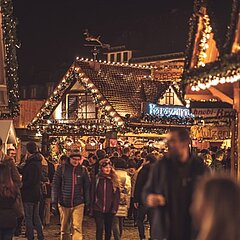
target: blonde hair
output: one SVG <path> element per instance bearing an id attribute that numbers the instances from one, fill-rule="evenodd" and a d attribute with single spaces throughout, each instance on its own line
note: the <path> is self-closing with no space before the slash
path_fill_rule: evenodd
<path id="1" fill-rule="evenodd" d="M 240 230 L 239 226 L 240 218 L 240 188 L 236 182 L 229 177 L 216 175 L 217 176 L 207 177 L 201 181 L 195 194 L 194 195 L 194 200 L 192 206 L 192 211 L 194 223 L 198 227 L 199 231 L 198 235 L 197 240 L 236 240 L 240 239 Z"/>
<path id="2" fill-rule="evenodd" d="M 119 179 L 114 168 L 113 169 L 113 165 L 111 168 L 111 172 L 110 175 L 112 180 L 113 186 L 114 191 L 116 191 L 116 189 L 120 187 L 120 184 Z M 107 158 L 102 159 L 99 163 L 100 163 L 100 169 L 99 169 L 102 174 L 102 164 L 105 162 L 111 162 L 111 160 Z"/>

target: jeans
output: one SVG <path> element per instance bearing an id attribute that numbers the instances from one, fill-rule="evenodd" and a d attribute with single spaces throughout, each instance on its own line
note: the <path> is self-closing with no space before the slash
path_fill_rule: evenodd
<path id="1" fill-rule="evenodd" d="M 113 235 L 115 240 L 121 240 L 121 238 L 123 230 L 123 223 L 124 217 L 120 217 L 114 216 L 113 221 L 112 227 Z"/>
<path id="2" fill-rule="evenodd" d="M 9 228 L 11 229 L 1 229 L 0 227 L 0 240 L 12 240 L 14 232 L 14 229 Z"/>
<path id="3" fill-rule="evenodd" d="M 36 229 L 37 233 L 38 240 L 44 240 L 43 230 L 42 225 L 39 214 L 39 203 L 35 203 L 25 202 L 23 203 L 24 207 L 25 216 L 26 234 L 26 236 L 28 240 L 34 240 L 34 229 Z"/>
<path id="4" fill-rule="evenodd" d="M 111 239 L 111 235 L 113 219 L 113 214 L 111 213 L 104 213 L 96 211 L 94 212 L 94 216 L 96 224 L 96 240 L 102 240 L 103 238 L 103 229 L 105 226 L 105 240 L 109 240 Z"/>
<path id="5" fill-rule="evenodd" d="M 142 205 L 139 205 L 138 209 L 137 210 L 137 223 L 136 221 L 137 225 L 139 234 L 139 238 L 141 239 L 145 239 L 146 238 L 145 233 L 145 229 L 144 222 L 146 215 L 147 215 L 150 225 L 150 229 L 151 227 L 151 210 Z M 151 233 L 151 228 L 150 231 Z"/>
<path id="6" fill-rule="evenodd" d="M 72 208 L 68 208 L 60 206 L 59 207 L 60 216 L 61 228 L 61 235 L 60 239 L 63 240 L 81 240 L 83 239 L 82 232 L 82 226 L 84 211 L 84 204 L 81 204 L 77 206 Z M 71 236 L 72 233 L 72 238 Z"/>

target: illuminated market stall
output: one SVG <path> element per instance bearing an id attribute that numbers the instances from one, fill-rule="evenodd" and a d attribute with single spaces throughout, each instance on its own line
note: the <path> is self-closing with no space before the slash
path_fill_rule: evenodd
<path id="1" fill-rule="evenodd" d="M 240 128 L 240 80 L 240 29 L 239 6 L 240 4 L 238 0 L 225 1 L 224 18 L 220 8 L 218 7 L 219 1 L 213 0 L 204 0 L 206 1 L 195 0 L 193 14 L 190 20 L 190 27 L 183 77 L 183 88 L 186 89 L 185 94 L 186 101 L 192 101 L 196 105 L 203 105 L 196 108 L 192 107 L 197 120 L 196 124 L 193 128 L 193 138 L 198 140 L 197 145 L 205 144 L 204 148 L 214 143 L 220 142 L 221 147 L 231 147 L 231 171 L 233 176 L 240 176 L 239 160 L 240 144 L 239 146 Z"/>
<path id="2" fill-rule="evenodd" d="M 167 131 L 170 127 L 185 126 L 190 126 L 193 122 L 193 117 L 189 109 L 184 106 L 178 86 L 172 82 L 155 79 L 152 74 L 152 68 L 148 66 L 122 64 L 106 63 L 81 59 L 77 59 L 70 68 L 29 126 L 30 129 L 42 134 L 43 142 L 43 152 L 50 148 L 52 155 L 57 156 L 65 150 L 72 144 L 76 144 L 81 148 L 83 153 L 94 151 L 99 148 L 112 148 L 127 143 L 139 148 L 150 144 L 161 145 L 160 140 L 164 138 Z"/>

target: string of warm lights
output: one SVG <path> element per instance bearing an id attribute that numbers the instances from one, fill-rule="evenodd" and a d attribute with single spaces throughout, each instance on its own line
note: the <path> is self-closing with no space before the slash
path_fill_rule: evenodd
<path id="1" fill-rule="evenodd" d="M 88 62 L 94 62 L 107 65 L 118 66 L 126 67 L 145 69 L 157 69 L 157 66 L 146 65 L 136 64 L 128 63 L 116 62 L 104 61 L 100 60 L 96 60 L 85 58 L 81 58 L 77 57 L 76 59 L 77 61 Z"/>
<path id="2" fill-rule="evenodd" d="M 205 78 L 205 82 L 200 82 L 200 81 L 196 84 L 192 85 L 191 90 L 194 91 L 204 90 L 213 86 L 215 86 L 219 84 L 229 83 L 233 83 L 239 81 L 240 79 L 240 68 L 238 68 L 236 72 L 233 76 L 222 77 L 218 76 L 217 77 L 209 75 L 209 76 L 206 80 Z"/>
<path id="3" fill-rule="evenodd" d="M 51 120 L 47 120 L 53 112 L 57 105 L 60 101 L 66 90 L 71 86 L 77 81 L 84 87 L 87 92 L 91 93 L 94 101 L 102 111 L 102 114 L 106 121 L 104 125 L 106 125 L 106 130 L 108 130 L 108 125 L 112 127 L 116 127 L 117 128 L 123 125 L 124 123 L 120 116 L 113 108 L 103 96 L 89 78 L 84 74 L 79 66 L 72 66 L 59 84 L 55 89 L 53 93 L 43 106 L 40 111 L 37 115 L 29 125 L 29 129 L 35 129 L 41 132 L 48 129 L 48 132 L 53 130 L 62 132 L 70 128 L 69 124 L 62 124 L 58 126 L 56 124 L 52 124 Z M 76 127 L 74 127 L 75 132 L 83 132 L 86 126 L 88 131 L 92 131 L 92 129 L 96 130 L 95 125 L 88 124 L 86 125 L 78 125 L 76 119 Z M 98 129 L 101 131 L 103 129 Z"/>
<path id="4" fill-rule="evenodd" d="M 203 27 L 201 33 L 202 34 L 198 48 L 198 55 L 197 66 L 199 67 L 203 67 L 205 66 L 205 62 L 207 55 L 207 49 L 209 48 L 208 41 L 210 39 L 210 35 L 212 32 L 212 28 L 210 24 L 210 20 L 209 16 L 205 14 L 203 17 L 202 21 Z"/>
<path id="5" fill-rule="evenodd" d="M 2 22 L 3 38 L 5 58 L 4 57 L 5 65 L 5 73 L 7 86 L 8 96 L 8 109 L 7 113 L 0 113 L 0 118 L 12 118 L 16 117 L 19 113 L 19 106 L 18 102 L 19 98 L 18 85 L 18 66 L 16 50 L 18 43 L 16 35 L 16 22 L 13 18 L 13 7 L 12 0 L 4 0 L 0 2 L 1 11 L 2 17 Z"/>

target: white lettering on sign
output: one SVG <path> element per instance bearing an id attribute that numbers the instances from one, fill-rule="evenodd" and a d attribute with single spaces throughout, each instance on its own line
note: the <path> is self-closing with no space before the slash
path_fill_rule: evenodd
<path id="1" fill-rule="evenodd" d="M 160 106 L 156 104 L 150 103 L 148 105 L 148 114 L 152 116 L 161 117 L 166 117 L 177 116 L 182 118 L 193 117 L 193 114 L 191 113 L 189 108 L 183 107 L 178 107 L 172 106 L 174 107 L 164 106 Z"/>

